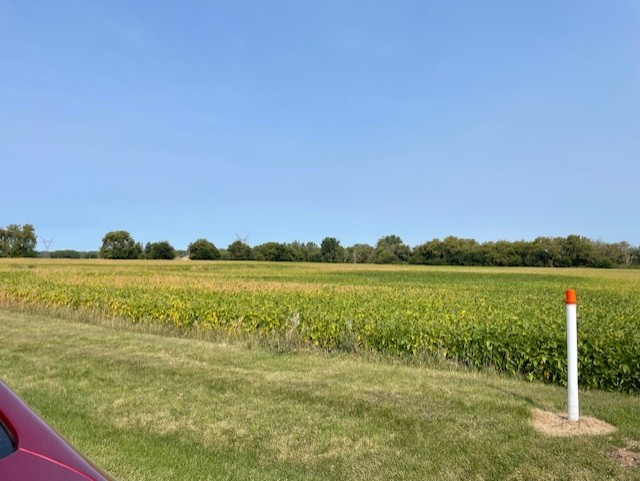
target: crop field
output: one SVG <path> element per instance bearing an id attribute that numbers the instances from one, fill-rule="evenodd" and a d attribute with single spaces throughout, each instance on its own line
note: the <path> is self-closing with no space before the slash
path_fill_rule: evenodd
<path id="1" fill-rule="evenodd" d="M 45 311 L 71 310 L 90 316 L 236 335 L 250 335 L 284 346 L 295 343 L 327 350 L 372 351 L 393 355 L 456 361 L 472 367 L 489 367 L 501 372 L 521 375 L 528 379 L 563 384 L 566 371 L 564 293 L 569 287 L 577 290 L 578 298 L 580 386 L 584 387 L 640 393 L 640 270 L 621 270 L 485 268 L 305 264 L 244 262 L 119 261 L 6 260 L 0 261 L 0 306 Z"/>

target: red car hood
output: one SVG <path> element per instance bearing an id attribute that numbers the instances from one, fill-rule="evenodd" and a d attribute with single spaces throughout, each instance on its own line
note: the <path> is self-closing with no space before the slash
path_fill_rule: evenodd
<path id="1" fill-rule="evenodd" d="M 101 471 L 76 451 L 39 417 L 14 393 L 4 383 L 0 382 L 0 420 L 9 432 L 16 446 L 16 451 L 0 460 L 0 480 L 15 481 L 116 481 Z"/>

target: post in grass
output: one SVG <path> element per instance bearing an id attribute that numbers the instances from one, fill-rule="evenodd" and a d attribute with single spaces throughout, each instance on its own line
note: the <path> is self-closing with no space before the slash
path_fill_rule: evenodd
<path id="1" fill-rule="evenodd" d="M 568 393 L 568 421 L 579 421 L 578 377 L 578 363 L 577 340 L 577 300 L 575 290 L 571 289 L 566 291 L 566 315 L 567 337 L 567 363 L 568 377 L 567 381 Z"/>

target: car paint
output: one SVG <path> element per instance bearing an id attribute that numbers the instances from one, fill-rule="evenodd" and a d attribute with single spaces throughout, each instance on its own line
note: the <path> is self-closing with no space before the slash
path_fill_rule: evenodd
<path id="1" fill-rule="evenodd" d="M 0 481 L 116 481 L 94 465 L 77 451 L 48 425 L 21 399 L 5 384 L 0 381 L 0 420 L 13 440 L 16 450 L 0 460 Z"/>

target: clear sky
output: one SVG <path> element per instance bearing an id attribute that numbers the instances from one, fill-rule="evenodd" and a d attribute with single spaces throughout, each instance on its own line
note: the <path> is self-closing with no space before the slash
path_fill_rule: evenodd
<path id="1" fill-rule="evenodd" d="M 223 248 L 240 236 L 253 246 L 268 241 L 320 241 L 327 236 L 337 237 L 343 245 L 374 242 L 383 235 L 396 234 L 411 246 L 450 235 L 486 241 L 577 234 L 609 242 L 640 243 L 640 3 L 635 0 L 593 1 L 437 1 L 263 0 L 143 1 L 0 1 L 0 225 L 32 223 L 41 237 L 54 240 L 51 249 L 97 250 L 106 231 L 127 229 L 138 242 L 168 240 L 178 249 L 203 236 Z"/>

